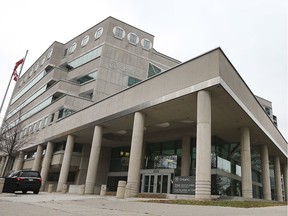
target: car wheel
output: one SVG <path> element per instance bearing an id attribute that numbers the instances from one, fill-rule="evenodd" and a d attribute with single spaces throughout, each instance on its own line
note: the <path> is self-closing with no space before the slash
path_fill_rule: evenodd
<path id="1" fill-rule="evenodd" d="M 28 192 L 24 190 L 23 189 L 22 193 L 25 194 Z"/>
<path id="2" fill-rule="evenodd" d="M 39 194 L 39 190 L 36 190 L 32 192 L 35 194 Z"/>

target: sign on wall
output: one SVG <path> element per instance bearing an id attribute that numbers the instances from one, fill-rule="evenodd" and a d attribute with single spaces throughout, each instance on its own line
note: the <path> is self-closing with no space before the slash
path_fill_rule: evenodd
<path id="1" fill-rule="evenodd" d="M 175 177 L 174 178 L 173 184 L 172 191 L 173 189 L 173 194 L 186 194 L 195 195 L 195 176 L 177 176 Z"/>

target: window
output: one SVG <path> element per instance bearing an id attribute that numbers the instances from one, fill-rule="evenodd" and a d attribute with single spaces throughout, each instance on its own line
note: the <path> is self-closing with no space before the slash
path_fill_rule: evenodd
<path id="1" fill-rule="evenodd" d="M 119 39 L 123 39 L 125 37 L 125 33 L 124 29 L 123 29 L 120 27 L 114 27 L 113 32 L 115 37 Z"/>
<path id="2" fill-rule="evenodd" d="M 20 79 L 19 82 L 19 89 L 23 83 L 23 79 Z"/>
<path id="3" fill-rule="evenodd" d="M 50 59 L 51 56 L 53 51 L 53 47 L 52 50 L 51 48 L 47 55 L 47 59 Z"/>
<path id="4" fill-rule="evenodd" d="M 80 153 L 82 152 L 82 145 L 78 143 L 75 143 L 73 148 L 73 152 Z"/>
<path id="5" fill-rule="evenodd" d="M 15 95 L 11 102 L 12 105 L 16 100 L 17 100 L 31 88 L 40 80 L 46 75 L 46 71 L 44 70 L 35 77 L 21 90 Z M 25 76 L 24 81 L 24 83 L 27 79 L 27 76 Z"/>
<path id="6" fill-rule="evenodd" d="M 19 120 L 18 124 L 19 123 L 23 121 L 39 111 L 50 105 L 52 102 L 52 96 L 49 97 L 43 101 L 41 102 L 37 105 L 21 116 L 20 115 Z M 16 124 L 16 122 L 17 120 L 13 121 L 15 122 L 11 122 L 11 125 Z"/>
<path id="7" fill-rule="evenodd" d="M 21 131 L 19 136 L 20 140 L 24 135 L 24 131 Z"/>
<path id="8" fill-rule="evenodd" d="M 96 79 L 97 72 L 95 72 L 97 71 L 93 72 L 79 78 L 76 78 L 74 81 L 79 84 L 82 84 L 88 82 L 88 81 Z"/>
<path id="9" fill-rule="evenodd" d="M 46 58 L 44 57 L 46 56 L 44 56 L 41 61 L 40 65 L 42 66 L 44 63 Z"/>
<path id="10" fill-rule="evenodd" d="M 86 35 L 82 40 L 81 45 L 82 47 L 86 46 L 87 42 L 88 44 L 89 39 L 89 35 Z"/>
<path id="11" fill-rule="evenodd" d="M 141 40 L 141 44 L 143 48 L 148 50 L 152 48 L 152 43 L 150 42 L 151 41 L 145 38 Z"/>
<path id="12" fill-rule="evenodd" d="M 60 110 L 59 109 L 58 119 L 64 117 L 68 116 L 75 112 L 74 110 L 64 108 Z"/>
<path id="13" fill-rule="evenodd" d="M 45 117 L 43 127 L 45 127 L 47 125 L 48 121 L 48 117 L 49 116 Z"/>
<path id="14" fill-rule="evenodd" d="M 29 77 L 31 77 L 33 73 L 33 68 L 32 68 L 29 73 Z"/>
<path id="15" fill-rule="evenodd" d="M 10 111 L 7 116 L 7 120 L 9 118 L 16 113 L 22 108 L 23 108 L 32 101 L 44 92 L 45 92 L 47 88 L 46 85 L 36 91 L 35 92 L 33 95 L 28 98 L 22 103 L 18 105 L 15 109 Z"/>
<path id="16" fill-rule="evenodd" d="M 96 39 L 100 38 L 103 32 L 103 27 L 100 27 L 95 33 L 94 38 L 95 36 L 95 40 Z"/>
<path id="17" fill-rule="evenodd" d="M 132 77 L 129 76 L 128 81 L 128 86 L 131 86 L 141 81 L 142 80 Z"/>
<path id="18" fill-rule="evenodd" d="M 37 128 L 37 123 L 35 123 L 33 127 L 33 131 L 35 132 Z"/>
<path id="19" fill-rule="evenodd" d="M 35 72 L 36 72 L 39 66 L 39 63 L 35 66 L 34 71 Z"/>
<path id="20" fill-rule="evenodd" d="M 138 44 L 139 40 L 138 36 L 137 35 L 133 33 L 129 33 L 127 36 L 130 43 L 135 45 Z"/>
<path id="21" fill-rule="evenodd" d="M 148 78 L 157 74 L 161 72 L 161 68 L 159 68 L 156 66 L 150 63 L 149 62 L 148 74 Z"/>
<path id="22" fill-rule="evenodd" d="M 25 127 L 23 136 L 27 135 L 28 129 L 26 128 Z"/>
<path id="23" fill-rule="evenodd" d="M 44 120 L 40 120 L 38 125 L 38 129 L 37 129 L 38 131 L 41 127 L 42 125 L 42 121 Z"/>
<path id="24" fill-rule="evenodd" d="M 93 90 L 89 90 L 85 92 L 84 92 L 78 95 L 81 97 L 83 97 L 91 100 L 93 97 Z"/>
<path id="25" fill-rule="evenodd" d="M 67 47 L 64 51 L 64 56 L 66 56 L 68 51 Z"/>
<path id="26" fill-rule="evenodd" d="M 70 47 L 69 50 L 69 54 L 72 54 L 75 50 L 77 46 L 77 43 L 73 43 Z"/>
<path id="27" fill-rule="evenodd" d="M 25 83 L 27 81 L 28 77 L 29 76 L 25 75 L 24 78 L 23 82 Z"/>
<path id="28" fill-rule="evenodd" d="M 50 122 L 53 122 L 54 121 L 55 113 L 53 113 L 52 115 L 51 113 L 51 118 Z"/>
<path id="29" fill-rule="evenodd" d="M 271 108 L 267 107 L 265 107 L 265 110 L 268 115 L 271 116 L 272 110 Z"/>
<path id="30" fill-rule="evenodd" d="M 82 56 L 67 64 L 66 67 L 70 69 L 76 68 L 96 58 L 100 56 L 102 51 L 102 47 L 99 47 L 95 49 L 90 52 L 89 52 Z"/>

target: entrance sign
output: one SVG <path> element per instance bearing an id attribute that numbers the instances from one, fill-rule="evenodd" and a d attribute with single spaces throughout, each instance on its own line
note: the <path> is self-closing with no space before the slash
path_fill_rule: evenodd
<path id="1" fill-rule="evenodd" d="M 176 176 L 175 178 L 174 176 L 173 187 L 173 194 L 188 194 L 195 195 L 195 176 Z"/>

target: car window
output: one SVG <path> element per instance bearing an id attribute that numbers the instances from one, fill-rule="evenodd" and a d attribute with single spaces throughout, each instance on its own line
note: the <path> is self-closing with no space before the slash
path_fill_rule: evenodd
<path id="1" fill-rule="evenodd" d="M 20 177 L 39 177 L 40 176 L 38 172 L 21 172 Z"/>
<path id="2" fill-rule="evenodd" d="M 9 178 L 13 177 L 18 176 L 16 175 L 20 172 L 16 171 L 11 171 L 13 172 L 9 173 L 10 174 L 6 177 L 11 177 Z"/>

